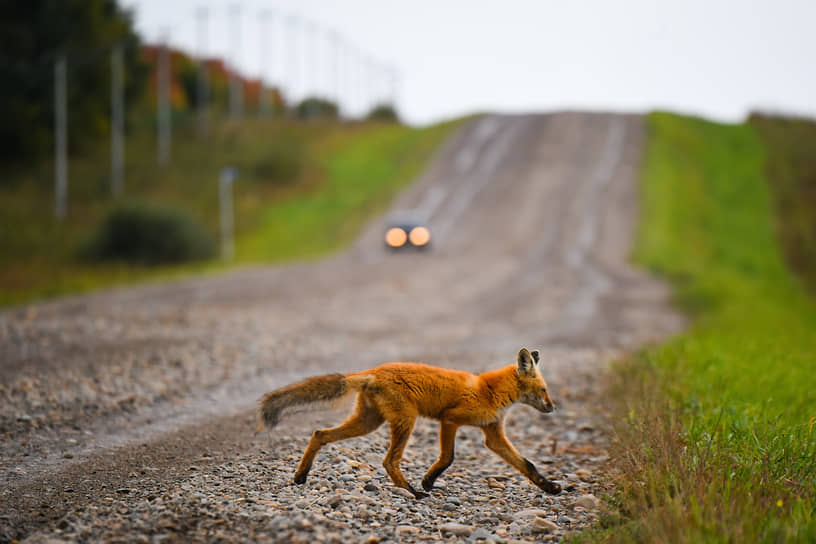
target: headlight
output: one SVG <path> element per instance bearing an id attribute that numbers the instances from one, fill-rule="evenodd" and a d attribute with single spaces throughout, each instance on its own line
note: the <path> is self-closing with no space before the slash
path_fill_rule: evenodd
<path id="1" fill-rule="evenodd" d="M 430 233 L 428 229 L 422 226 L 418 226 L 413 228 L 410 233 L 409 237 L 412 244 L 416 246 L 423 246 L 427 244 L 430 240 Z"/>
<path id="2" fill-rule="evenodd" d="M 393 227 L 386 232 L 385 239 L 386 243 L 391 247 L 397 248 L 403 246 L 406 242 L 408 238 L 405 231 L 401 228 L 397 227 Z"/>

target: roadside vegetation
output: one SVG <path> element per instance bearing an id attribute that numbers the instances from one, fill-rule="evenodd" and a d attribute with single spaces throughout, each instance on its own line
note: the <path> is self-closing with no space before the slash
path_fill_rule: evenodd
<path id="1" fill-rule="evenodd" d="M 392 197 L 417 174 L 457 123 L 451 122 L 424 128 L 414 128 L 394 123 L 353 123 L 327 120 L 307 122 L 281 119 L 246 119 L 239 125 L 224 123 L 212 126 L 208 139 L 198 139 L 191 122 L 173 140 L 171 164 L 164 168 L 156 165 L 156 140 L 152 130 L 132 130 L 128 143 L 125 176 L 126 220 L 152 225 L 158 222 L 173 222 L 181 238 L 190 240 L 191 257 L 207 257 L 207 239 L 218 241 L 218 178 L 220 169 L 230 164 L 240 171 L 234 186 L 236 257 L 232 263 L 223 263 L 217 258 L 188 264 L 155 266 L 167 260 L 146 255 L 131 247 L 137 259 L 131 259 L 118 249 L 101 247 L 115 237 L 109 229 L 126 228 L 111 220 L 124 212 L 111 196 L 108 145 L 103 141 L 87 152 L 74 154 L 69 163 L 69 214 L 62 223 L 53 218 L 53 162 L 46 159 L 27 169 L 14 169 L 0 187 L 0 205 L 5 225 L 0 231 L 0 305 L 14 304 L 41 297 L 88 290 L 119 283 L 159 279 L 224 268 L 225 264 L 244 264 L 313 257 L 340 249 L 351 240 L 367 219 L 386 208 Z"/>
<path id="2" fill-rule="evenodd" d="M 806 284 L 811 293 L 816 295 L 816 121 L 803 119 L 778 117 L 754 113 L 749 120 L 749 124 L 756 129 L 767 149 L 767 161 L 766 172 L 771 185 L 774 205 L 778 219 L 776 223 L 779 238 L 791 267 Z"/>
<path id="3" fill-rule="evenodd" d="M 812 263 L 796 255 L 800 227 L 816 218 L 813 198 L 803 204 L 799 174 L 806 170 L 796 160 L 816 157 L 791 144 L 789 128 L 804 129 L 763 119 L 740 125 L 724 125 L 657 112 L 648 117 L 649 137 L 642 176 L 642 214 L 635 260 L 672 281 L 679 306 L 692 318 L 690 329 L 663 345 L 648 348 L 617 366 L 611 395 L 616 401 L 614 462 L 619 470 L 616 495 L 611 497 L 612 509 L 597 532 L 582 536 L 593 540 L 627 542 L 816 542 L 816 306 L 798 277 L 812 277 Z M 789 261 L 800 267 L 798 276 L 786 267 L 782 246 L 795 251 Z"/>

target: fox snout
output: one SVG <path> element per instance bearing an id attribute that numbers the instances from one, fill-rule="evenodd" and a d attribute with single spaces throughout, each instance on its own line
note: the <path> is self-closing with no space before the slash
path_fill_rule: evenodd
<path id="1" fill-rule="evenodd" d="M 534 397 L 525 399 L 521 401 L 541 412 L 546 413 L 550 413 L 555 410 L 555 406 L 551 400 L 546 400 L 540 397 Z"/>
<path id="2" fill-rule="evenodd" d="M 535 408 L 544 413 L 552 413 L 555 409 L 555 405 L 550 401 L 540 401 L 537 406 L 534 406 Z"/>

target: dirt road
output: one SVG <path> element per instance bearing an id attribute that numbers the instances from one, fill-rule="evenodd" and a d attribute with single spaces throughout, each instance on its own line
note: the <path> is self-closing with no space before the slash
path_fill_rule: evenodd
<path id="1" fill-rule="evenodd" d="M 555 539 L 594 520 L 608 440 L 599 425 L 604 368 L 612 357 L 674 331 L 683 323 L 667 309 L 665 287 L 627 264 L 636 213 L 636 179 L 643 137 L 642 120 L 636 116 L 567 113 L 550 115 L 487 116 L 467 124 L 447 144 L 427 171 L 394 205 L 428 216 L 435 247 L 428 253 L 387 254 L 381 243 L 383 224 L 376 220 L 348 251 L 320 262 L 239 270 L 223 276 L 117 290 L 29 306 L 0 314 L 0 541 L 63 539 L 149 541 L 177 540 L 330 541 L 422 541 L 446 538 L 501 541 Z M 476 428 L 459 432 L 456 460 L 430 498 L 418 502 L 394 489 L 380 464 L 389 440 L 385 426 L 369 436 L 329 446 L 320 454 L 306 486 L 290 486 L 293 470 L 312 430 L 340 422 L 343 409 L 294 416 L 273 432 L 253 437 L 252 408 L 261 393 L 311 374 L 358 370 L 391 360 L 414 360 L 477 372 L 512 362 L 520 346 L 541 348 L 545 374 L 560 411 L 546 416 L 524 406 L 509 414 L 508 433 L 521 452 L 568 490 L 559 496 L 546 496 L 488 451 Z M 415 484 L 436 457 L 436 423 L 423 421 L 416 428 L 402 468 Z"/>

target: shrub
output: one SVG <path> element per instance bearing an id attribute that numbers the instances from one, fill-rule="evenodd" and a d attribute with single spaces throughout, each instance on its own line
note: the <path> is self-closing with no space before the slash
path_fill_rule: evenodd
<path id="1" fill-rule="evenodd" d="M 393 106 L 389 104 L 378 104 L 367 114 L 366 119 L 371 121 L 392 122 L 399 122 L 399 118 L 397 113 Z"/>
<path id="2" fill-rule="evenodd" d="M 211 236 L 192 216 L 182 210 L 156 206 L 141 202 L 132 201 L 122 203 L 113 208 L 100 225 L 97 231 L 80 250 L 80 256 L 93 261 L 122 261 L 150 265 L 174 263 L 211 258 L 215 253 L 215 245 Z"/>
<path id="3" fill-rule="evenodd" d="M 294 113 L 298 119 L 307 119 L 328 118 L 333 119 L 338 116 L 338 107 L 336 103 L 319 97 L 307 97 L 295 106 Z"/>
<path id="4" fill-rule="evenodd" d="M 301 173 L 303 162 L 303 144 L 295 138 L 275 138 L 266 144 L 263 157 L 253 164 L 250 170 L 258 181 L 275 185 L 286 185 L 296 180 Z"/>

